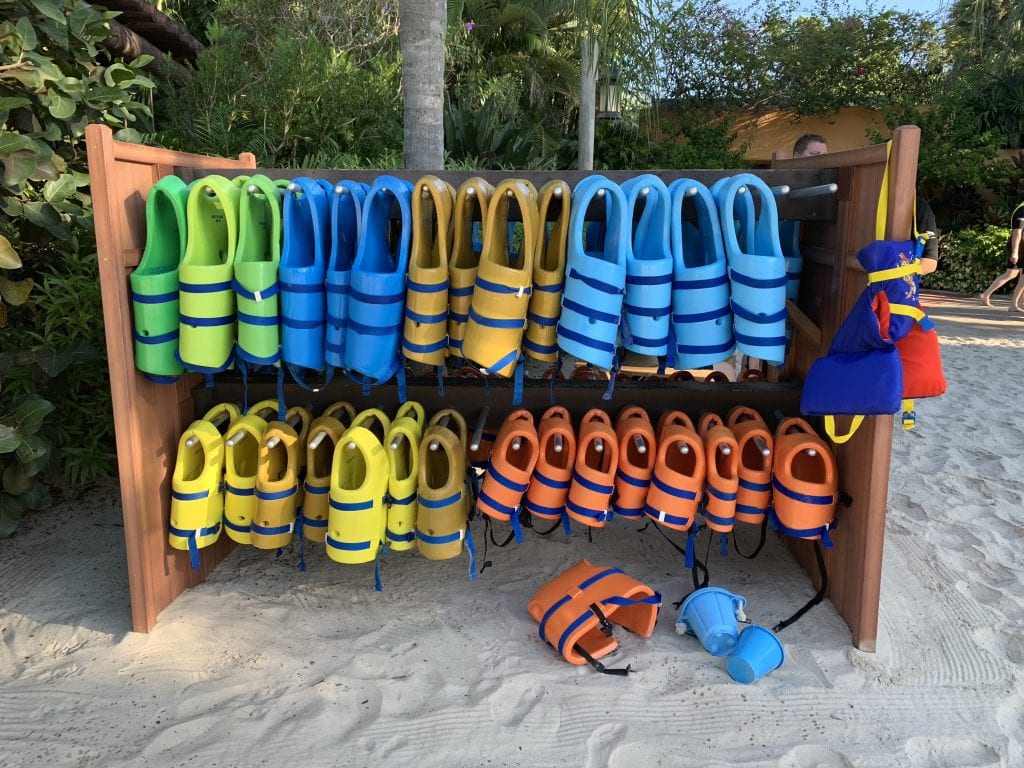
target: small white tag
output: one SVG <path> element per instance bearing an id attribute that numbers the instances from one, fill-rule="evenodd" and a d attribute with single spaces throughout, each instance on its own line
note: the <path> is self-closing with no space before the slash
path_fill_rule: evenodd
<path id="1" fill-rule="evenodd" d="M 263 299 L 260 291 L 255 291 L 254 293 L 254 297 L 256 302 L 261 302 Z"/>

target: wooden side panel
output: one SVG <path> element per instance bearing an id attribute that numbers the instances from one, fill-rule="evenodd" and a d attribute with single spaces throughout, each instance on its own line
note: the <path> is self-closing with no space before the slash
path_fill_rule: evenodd
<path id="1" fill-rule="evenodd" d="M 835 448 L 841 488 L 853 498 L 849 509 L 839 509 L 837 529 L 833 535 L 834 548 L 824 553 L 830 581 L 829 598 L 851 628 L 854 645 L 863 650 L 874 651 L 876 643 L 893 423 L 892 415 L 867 418 L 851 441 Z M 841 159 L 839 174 L 840 195 L 833 246 L 829 249 L 820 227 L 815 234 L 811 276 L 815 283 L 800 298 L 806 312 L 818 312 L 822 330 L 822 348 L 815 354 L 800 354 L 795 361 L 801 377 L 816 357 L 825 352 L 839 326 L 867 284 L 864 271 L 855 258 L 860 249 L 876 239 L 876 213 L 885 163 L 884 144 L 861 150 L 779 162 L 775 168 L 818 167 Z M 891 156 L 885 238 L 893 240 L 909 239 L 910 233 L 920 135 L 917 127 L 907 126 L 896 129 Z M 790 540 L 791 549 L 810 575 L 817 572 L 810 543 Z M 833 298 L 831 312 L 816 305 L 825 295 Z M 829 272 L 829 292 L 825 294 L 822 270 Z M 846 426 L 845 420 L 839 420 L 840 431 Z"/>
<path id="2" fill-rule="evenodd" d="M 148 148 L 113 141 L 111 130 L 98 124 L 87 127 L 87 147 L 95 215 L 97 245 L 123 511 L 133 626 L 136 631 L 149 631 L 159 612 L 186 588 L 200 582 L 230 550 L 228 539 L 202 554 L 203 568 L 191 571 L 187 554 L 171 550 L 166 543 L 170 498 L 170 479 L 179 435 L 194 415 L 189 382 L 183 381 L 176 386 L 154 385 L 135 371 L 128 275 L 140 259 L 145 239 L 144 199 L 152 184 L 178 166 L 188 167 L 219 166 L 252 167 L 256 160 L 250 154 L 235 161 Z"/>

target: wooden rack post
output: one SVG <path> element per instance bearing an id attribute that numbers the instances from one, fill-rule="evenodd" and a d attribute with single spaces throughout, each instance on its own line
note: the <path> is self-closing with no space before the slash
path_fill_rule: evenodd
<path id="1" fill-rule="evenodd" d="M 221 377 L 213 390 L 201 388 L 198 376 L 188 376 L 175 385 L 153 385 L 135 370 L 128 274 L 141 258 L 145 232 L 144 197 L 157 178 L 173 173 L 188 181 L 214 171 L 232 177 L 255 169 L 255 158 L 247 152 L 234 161 L 115 142 L 108 127 L 93 125 L 86 130 L 124 517 L 133 629 L 148 632 L 160 611 L 185 589 L 201 582 L 234 546 L 226 537 L 202 553 L 202 568 L 191 571 L 187 554 L 168 548 L 166 535 L 170 506 L 170 481 L 178 437 L 190 421 L 214 400 L 241 399 L 241 386 L 230 377 Z M 800 299 L 791 310 L 799 328 L 780 383 L 767 382 L 646 384 L 620 381 L 611 406 L 631 398 L 656 409 L 673 406 L 724 410 L 739 402 L 767 411 L 797 412 L 801 380 L 811 362 L 826 350 L 842 318 L 863 287 L 863 271 L 857 276 L 855 252 L 874 238 L 874 218 L 886 153 L 884 144 L 848 152 L 777 162 L 774 170 L 757 172 L 771 186 L 788 184 L 794 189 L 837 182 L 839 195 L 779 201 L 780 217 L 806 221 L 804 244 L 805 265 Z M 833 602 L 852 630 L 854 645 L 870 651 L 875 645 L 885 504 L 888 482 L 892 417 L 869 418 L 851 443 L 838 452 L 841 482 L 854 498 L 854 505 L 843 514 L 835 551 L 828 556 Z M 916 172 L 918 128 L 899 128 L 892 152 L 889 223 L 894 236 L 909 228 L 909 208 Z M 486 403 L 498 408 L 511 401 L 510 389 L 494 382 L 487 400 L 481 382 L 450 382 L 460 404 L 473 411 Z M 440 177 L 456 185 L 473 174 L 497 181 L 512 175 L 529 179 L 538 187 L 553 177 L 573 183 L 583 175 L 578 172 L 439 172 Z M 601 403 L 601 382 L 564 382 L 557 385 L 571 400 L 573 409 Z M 685 177 L 707 184 L 737 171 L 657 171 L 664 181 Z M 342 398 L 364 403 L 358 386 L 334 385 L 312 399 L 321 402 Z M 313 177 L 370 181 L 385 171 L 301 171 Z M 525 397 L 526 407 L 546 406 L 550 392 L 548 382 L 529 381 Z M 409 394 L 429 406 L 441 404 L 435 387 L 421 380 L 410 384 Z M 274 396 L 271 382 L 251 381 L 249 397 Z M 371 397 L 374 403 L 395 401 L 395 392 L 382 386 Z M 265 168 L 267 175 L 282 179 L 298 172 Z M 619 182 L 636 174 L 619 170 L 605 175 Z M 388 171 L 393 175 L 415 180 L 419 172 Z M 795 554 L 806 565 L 807 551 L 796 545 Z M 291 391 L 298 401 L 311 399 L 305 392 Z"/>

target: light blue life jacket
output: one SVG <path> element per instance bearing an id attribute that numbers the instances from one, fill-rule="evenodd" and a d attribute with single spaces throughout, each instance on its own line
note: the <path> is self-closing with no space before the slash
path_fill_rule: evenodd
<path id="1" fill-rule="evenodd" d="M 627 349 L 640 354 L 661 357 L 667 355 L 669 345 L 673 271 L 673 260 L 670 247 L 669 230 L 670 193 L 667 186 L 656 175 L 644 174 L 624 182 L 621 186 L 627 202 L 626 209 L 632 243 L 626 253 L 626 282 L 624 302 L 624 324 L 622 330 L 623 343 Z M 642 204 L 643 208 L 639 221 L 635 214 L 636 208 Z"/>
<path id="2" fill-rule="evenodd" d="M 717 208 L 711 191 L 701 183 L 686 178 L 676 180 L 669 188 L 671 197 L 670 234 L 674 268 L 672 290 L 672 326 L 675 344 L 673 367 L 677 369 L 698 368 L 726 360 L 735 349 L 730 306 L 727 267 Z M 683 219 L 687 200 L 694 206 L 697 225 Z"/>
<path id="3" fill-rule="evenodd" d="M 626 275 L 626 254 L 629 248 L 626 198 L 620 187 L 603 176 L 593 175 L 580 180 L 573 191 L 568 240 L 568 252 L 561 314 L 557 328 L 557 343 L 561 350 L 606 371 L 617 367 L 616 348 L 625 291 Z M 586 216 L 588 207 L 595 198 L 604 199 L 604 234 L 598 248 L 586 248 Z"/>
<path id="4" fill-rule="evenodd" d="M 413 184 L 391 176 L 380 176 L 374 182 L 366 196 L 362 211 L 362 221 L 355 260 L 352 267 L 346 332 L 343 357 L 346 369 L 368 385 L 386 382 L 402 368 L 400 346 L 404 317 L 407 271 L 411 242 L 411 197 Z M 392 239 L 390 214 L 396 202 L 400 217 L 398 234 Z"/>
<path id="5" fill-rule="evenodd" d="M 785 324 L 787 316 L 786 306 L 787 272 L 779 237 L 777 205 L 771 189 L 758 177 L 752 174 L 739 174 L 717 183 L 714 192 L 720 215 L 729 275 L 737 348 L 743 353 L 779 366 L 784 362 L 786 342 Z M 752 202 L 738 202 L 739 198 L 756 194 L 761 198 L 758 215 L 754 219 Z M 739 211 L 739 227 L 734 223 Z"/>
<path id="6" fill-rule="evenodd" d="M 362 183 L 342 180 L 334 186 L 331 197 L 330 229 L 331 249 L 325 275 L 326 305 L 325 358 L 327 365 L 339 368 L 344 366 L 344 346 L 347 324 L 351 271 L 358 243 L 362 209 L 369 186 Z"/>
<path id="7" fill-rule="evenodd" d="M 287 186 L 283 205 L 284 243 L 280 267 L 283 360 L 289 365 L 318 371 L 325 370 L 324 345 L 325 321 L 325 277 L 327 253 L 328 200 L 321 184 L 313 179 L 302 177 L 295 179 Z"/>

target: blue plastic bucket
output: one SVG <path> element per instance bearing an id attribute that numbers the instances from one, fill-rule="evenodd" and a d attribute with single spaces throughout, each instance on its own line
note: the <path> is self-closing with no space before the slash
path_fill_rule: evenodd
<path id="1" fill-rule="evenodd" d="M 756 625 L 749 625 L 740 635 L 732 654 L 727 661 L 727 669 L 730 675 L 735 681 L 745 684 L 752 683 L 781 666 L 784 660 L 783 646 L 773 632 Z"/>
<path id="2" fill-rule="evenodd" d="M 737 643 L 738 635 L 737 613 L 741 614 L 746 605 L 745 598 L 716 587 L 708 587 L 697 590 L 687 597 L 683 603 L 677 624 L 684 624 L 688 633 L 695 635 L 707 651 L 714 656 L 724 656 L 732 652 Z"/>

